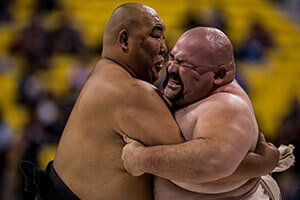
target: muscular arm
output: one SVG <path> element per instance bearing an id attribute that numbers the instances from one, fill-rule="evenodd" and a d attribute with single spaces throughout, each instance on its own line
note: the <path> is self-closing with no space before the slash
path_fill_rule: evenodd
<path id="1" fill-rule="evenodd" d="M 249 179 L 262 176 L 267 174 L 271 172 L 278 163 L 279 157 L 279 150 L 272 144 L 265 141 L 264 135 L 260 132 L 257 146 L 255 152 L 249 152 L 243 160 L 235 172 L 229 176 L 218 180 L 213 183 L 222 183 L 240 181 Z M 200 188 L 205 184 L 211 184 L 209 183 L 203 183 L 195 184 L 185 183 L 173 181 L 173 183 L 186 190 L 196 192 L 202 192 L 202 190 L 199 191 L 199 186 Z"/>
<path id="2" fill-rule="evenodd" d="M 131 83 L 129 87 L 123 86 L 125 91 L 129 91 L 121 95 L 118 96 L 120 104 L 116 109 L 115 114 L 116 121 L 118 122 L 117 128 L 117 132 L 122 135 L 125 134 L 132 138 L 137 140 L 141 142 L 147 146 L 167 144 L 177 144 L 185 141 L 184 140 L 180 132 L 180 130 L 175 120 L 167 106 L 152 86 L 140 81 L 135 81 L 137 82 Z"/>
<path id="3" fill-rule="evenodd" d="M 252 141 L 244 130 L 245 128 L 249 128 L 249 119 L 241 114 L 241 110 L 231 109 L 230 105 L 224 106 L 224 102 L 218 103 L 213 103 L 202 106 L 202 111 L 194 130 L 194 137 L 192 141 L 186 142 L 181 144 L 160 146 L 145 148 L 140 148 L 136 153 L 139 159 L 136 159 L 136 165 L 140 167 L 141 171 L 157 175 L 167 179 L 180 182 L 195 183 L 214 181 L 227 176 L 233 173 L 249 150 Z M 234 109 L 238 106 L 234 103 Z"/>
<path id="4" fill-rule="evenodd" d="M 239 181 L 252 178 L 259 177 L 265 175 L 269 173 L 277 166 L 279 158 L 279 152 L 277 148 L 272 144 L 265 141 L 264 135 L 260 132 L 258 143 L 255 152 L 249 152 L 243 160 L 242 162 L 232 175 L 226 177 L 219 180 L 218 181 L 222 182 L 235 181 Z"/>

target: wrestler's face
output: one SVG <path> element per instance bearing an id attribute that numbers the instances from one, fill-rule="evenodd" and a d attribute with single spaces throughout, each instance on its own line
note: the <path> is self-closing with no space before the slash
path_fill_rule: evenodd
<path id="1" fill-rule="evenodd" d="M 196 45 L 191 41 L 186 40 L 186 38 L 180 38 L 174 47 L 169 55 L 169 60 L 167 63 L 167 84 L 164 90 L 164 95 L 175 105 L 184 105 L 192 103 L 205 97 L 211 92 L 214 86 L 214 71 L 217 68 L 210 63 L 207 53 L 203 50 L 201 51 L 193 46 Z"/>
<path id="2" fill-rule="evenodd" d="M 132 48 L 134 49 L 132 58 L 134 58 L 136 63 L 139 67 L 140 71 L 139 75 L 141 79 L 151 83 L 153 83 L 158 79 L 160 70 L 162 69 L 162 64 L 164 60 L 164 56 L 167 52 L 167 49 L 164 38 L 165 26 L 163 22 L 154 10 L 149 10 L 150 14 L 145 20 L 142 27 L 137 30 L 135 34 Z"/>

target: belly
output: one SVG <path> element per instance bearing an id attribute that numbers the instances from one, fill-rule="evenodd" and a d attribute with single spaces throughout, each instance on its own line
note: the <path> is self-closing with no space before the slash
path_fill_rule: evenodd
<path id="1" fill-rule="evenodd" d="M 176 185 L 182 188 L 193 192 L 210 194 L 214 194 L 228 192 L 236 189 L 245 184 L 248 180 L 244 180 L 246 181 L 238 182 L 225 182 L 227 183 L 221 182 L 215 182 L 196 184 L 178 183 L 174 182 Z"/>
<path id="2" fill-rule="evenodd" d="M 98 188 L 98 194 L 96 198 L 91 198 L 91 200 L 94 199 L 105 199 L 126 200 L 152 200 L 154 199 L 153 194 L 153 177 L 149 175 L 145 175 L 138 177 L 132 177 L 130 174 L 129 176 L 125 175 L 124 177 L 115 178 L 112 182 L 101 189 Z"/>
<path id="3" fill-rule="evenodd" d="M 81 199 L 91 200 L 98 199 L 103 199 L 126 200 L 141 200 L 139 199 L 148 200 L 154 200 L 153 193 L 153 180 L 152 176 L 148 175 L 144 175 L 139 177 L 135 177 L 128 175 L 124 173 L 123 175 L 118 175 L 111 177 L 109 181 L 101 181 L 101 179 L 96 183 L 86 182 L 78 187 L 74 188 L 70 187 L 71 190 Z"/>
<path id="4" fill-rule="evenodd" d="M 208 184 L 202 188 L 204 192 L 197 192 L 199 193 L 189 191 L 181 188 L 171 182 L 167 180 L 155 177 L 155 185 L 154 190 L 155 200 L 163 200 L 170 199 L 174 200 L 178 199 L 187 200 L 194 200 L 198 199 L 205 200 L 219 200 L 228 199 L 235 200 L 235 199 L 239 200 L 244 199 L 253 193 L 256 189 L 258 181 L 256 179 L 252 179 L 241 185 L 236 183 L 231 188 L 235 188 L 230 190 L 227 184 L 222 185 L 221 183 L 217 184 Z M 217 190 L 213 189 L 214 185 Z"/>
<path id="5" fill-rule="evenodd" d="M 83 150 L 79 151 L 75 151 L 81 148 L 72 148 L 74 151 L 58 155 L 54 163 L 54 166 L 58 174 L 63 181 L 80 199 L 89 200 L 101 199 L 128 200 L 153 200 L 153 175 L 145 175 L 137 177 L 132 176 L 124 170 L 120 153 L 123 149 L 119 148 L 119 149 L 106 148 L 101 151 L 93 151 L 89 150 L 87 154 Z"/>

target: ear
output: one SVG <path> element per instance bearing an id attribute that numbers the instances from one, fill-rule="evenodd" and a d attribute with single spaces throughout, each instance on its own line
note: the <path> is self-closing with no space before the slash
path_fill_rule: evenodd
<path id="1" fill-rule="evenodd" d="M 119 33 L 118 38 L 118 42 L 123 52 L 126 53 L 129 51 L 128 42 L 128 31 L 126 29 L 122 29 Z"/>
<path id="2" fill-rule="evenodd" d="M 224 85 L 227 78 L 227 69 L 225 65 L 220 65 L 217 69 L 215 73 L 214 80 L 215 85 L 220 86 Z"/>

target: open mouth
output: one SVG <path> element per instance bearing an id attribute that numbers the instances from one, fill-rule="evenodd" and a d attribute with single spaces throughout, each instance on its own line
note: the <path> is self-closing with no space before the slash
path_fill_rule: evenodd
<path id="1" fill-rule="evenodd" d="M 178 86 L 182 87 L 182 82 L 179 75 L 180 74 L 172 73 L 169 78 L 168 85 L 171 86 Z"/>
<path id="2" fill-rule="evenodd" d="M 157 73 L 159 73 L 163 67 L 162 62 L 164 61 L 160 61 L 160 62 L 155 63 L 154 68 Z"/>
<path id="3" fill-rule="evenodd" d="M 179 74 L 173 73 L 169 75 L 168 81 L 166 86 L 164 90 L 164 94 L 167 98 L 171 100 L 171 101 L 180 98 L 181 95 L 183 90 L 183 84 L 180 78 Z"/>

